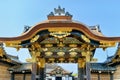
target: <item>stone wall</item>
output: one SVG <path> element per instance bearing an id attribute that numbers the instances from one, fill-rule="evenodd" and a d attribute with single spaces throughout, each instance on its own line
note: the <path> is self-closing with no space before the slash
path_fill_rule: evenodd
<path id="1" fill-rule="evenodd" d="M 11 75 L 8 70 L 8 68 L 11 66 L 1 63 L 0 61 L 0 80 L 10 80 Z"/>

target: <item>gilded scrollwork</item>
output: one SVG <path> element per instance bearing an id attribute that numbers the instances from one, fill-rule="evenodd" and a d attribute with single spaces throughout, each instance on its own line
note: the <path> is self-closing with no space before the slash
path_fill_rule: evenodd
<path id="1" fill-rule="evenodd" d="M 40 57 L 41 53 L 40 51 L 41 47 L 39 43 L 37 42 L 35 42 L 31 44 L 31 47 L 29 47 L 30 53 L 32 58 L 31 59 L 27 59 L 27 61 L 32 62 L 36 62 L 38 57 Z"/>
<path id="2" fill-rule="evenodd" d="M 81 35 L 81 38 L 86 42 L 90 43 L 90 39 L 85 36 L 86 35 Z"/>
<path id="3" fill-rule="evenodd" d="M 37 35 L 31 39 L 30 42 L 32 43 L 38 40 L 40 36 L 41 35 Z"/>
<path id="4" fill-rule="evenodd" d="M 69 35 L 70 35 L 70 33 L 66 31 L 53 31 L 55 32 L 50 32 L 50 35 L 60 39 L 61 38 L 63 38 Z"/>
<path id="5" fill-rule="evenodd" d="M 84 58 L 79 58 L 78 61 L 78 67 L 80 68 L 84 68 L 85 67 L 85 63 L 86 63 Z"/>

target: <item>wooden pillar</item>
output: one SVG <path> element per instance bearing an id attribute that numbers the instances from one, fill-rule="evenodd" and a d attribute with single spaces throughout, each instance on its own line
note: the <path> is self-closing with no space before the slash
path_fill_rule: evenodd
<path id="1" fill-rule="evenodd" d="M 110 80 L 113 80 L 113 74 L 111 72 L 110 76 Z"/>
<path id="2" fill-rule="evenodd" d="M 23 80 L 26 80 L 26 76 L 25 71 L 22 71 L 23 75 Z"/>
<path id="3" fill-rule="evenodd" d="M 75 80 L 74 77 L 75 76 L 72 76 L 72 80 Z"/>
<path id="4" fill-rule="evenodd" d="M 37 67 L 37 64 L 36 63 L 32 63 L 32 69 L 31 76 L 31 80 L 36 80 Z"/>
<path id="5" fill-rule="evenodd" d="M 110 74 L 110 80 L 114 80 L 114 76 L 113 75 L 114 71 L 113 70 Z"/>
<path id="6" fill-rule="evenodd" d="M 45 80 L 45 59 L 44 58 L 40 58 L 38 64 L 38 71 L 39 79 L 37 80 Z"/>
<path id="7" fill-rule="evenodd" d="M 84 80 L 85 71 L 84 68 L 85 67 L 85 63 L 84 59 L 78 59 L 78 80 Z"/>
<path id="8" fill-rule="evenodd" d="M 86 80 L 91 80 L 91 74 L 90 67 L 90 63 L 88 61 L 86 64 Z"/>
<path id="9" fill-rule="evenodd" d="M 11 76 L 11 80 L 15 80 L 15 75 L 12 71 Z"/>
<path id="10" fill-rule="evenodd" d="M 39 72 L 39 76 L 40 76 L 39 80 L 44 80 L 45 77 L 44 68 L 40 68 Z"/>
<path id="11" fill-rule="evenodd" d="M 100 80 L 100 74 L 98 72 L 98 80 Z"/>
<path id="12" fill-rule="evenodd" d="M 26 74 L 23 74 L 23 80 L 27 79 L 26 78 Z"/>
<path id="13" fill-rule="evenodd" d="M 82 60 L 78 60 L 81 64 L 82 68 L 84 68 L 84 73 L 82 73 L 83 75 L 84 80 L 91 80 L 90 74 L 91 76 L 90 67 L 90 62 L 89 64 L 91 56 L 91 51 L 89 49 L 88 51 L 84 51 L 81 53 L 83 57 L 86 57 L 81 59 Z M 85 46 L 89 48 L 88 49 L 91 47 L 87 46 Z M 86 64 L 86 65 L 85 66 L 85 64 Z"/>
<path id="14" fill-rule="evenodd" d="M 78 80 L 84 80 L 84 68 L 78 68 Z"/>
<path id="15" fill-rule="evenodd" d="M 101 71 L 98 71 L 98 80 L 100 80 L 100 77 Z"/>

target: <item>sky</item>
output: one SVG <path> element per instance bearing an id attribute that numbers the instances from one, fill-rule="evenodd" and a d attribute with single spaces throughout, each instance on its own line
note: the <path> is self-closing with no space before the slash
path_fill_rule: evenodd
<path id="1" fill-rule="evenodd" d="M 71 14 L 73 15 L 73 20 L 76 20 L 85 24 L 89 26 L 100 25 L 100 28 L 102 32 L 105 36 L 112 37 L 120 36 L 120 0 L 0 0 L 0 37 L 13 37 L 21 35 L 24 30 L 24 25 L 33 26 L 38 23 L 42 21 L 47 20 L 47 15 L 56 8 L 60 5 L 63 8 Z M 117 47 L 112 47 L 114 48 L 109 48 L 105 51 L 104 51 L 101 49 L 97 49 L 95 55 L 93 57 L 98 59 L 98 62 L 102 62 L 106 60 L 108 54 L 108 56 L 110 56 L 114 54 L 115 54 L 116 48 Z M 20 60 L 24 62 L 26 58 L 30 57 L 30 56 L 27 49 L 20 49 L 17 53 L 16 49 L 13 48 L 9 48 L 5 47 L 6 53 L 14 55 L 19 56 Z M 67 68 L 67 66 L 65 66 L 63 67 Z M 73 65 L 75 65 L 74 63 Z"/>

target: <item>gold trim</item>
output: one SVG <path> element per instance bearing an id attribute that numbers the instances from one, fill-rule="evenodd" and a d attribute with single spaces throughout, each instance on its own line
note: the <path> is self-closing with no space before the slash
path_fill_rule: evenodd
<path id="1" fill-rule="evenodd" d="M 116 46 L 116 42 L 112 42 L 106 41 L 108 42 L 104 41 L 100 41 L 100 47 L 115 47 Z"/>
<path id="2" fill-rule="evenodd" d="M 62 38 L 67 36 L 70 35 L 70 32 L 65 31 L 67 32 L 59 31 L 53 31 L 55 32 L 50 32 L 50 35 L 55 37 L 58 38 Z"/>
<path id="3" fill-rule="evenodd" d="M 69 47 L 73 47 L 73 48 L 77 47 L 77 44 L 69 44 Z"/>
<path id="4" fill-rule="evenodd" d="M 37 35 L 31 39 L 30 42 L 32 42 L 32 43 L 38 40 L 40 36 L 38 35 Z"/>
<path id="5" fill-rule="evenodd" d="M 55 59 L 53 58 L 49 58 L 49 61 L 52 61 L 53 64 Z"/>
<path id="6" fill-rule="evenodd" d="M 38 64 L 40 68 L 45 68 L 45 63 L 46 63 L 44 58 L 39 58 Z"/>
<path id="7" fill-rule="evenodd" d="M 86 42 L 90 43 L 90 39 L 85 36 L 86 35 L 81 35 L 81 38 Z"/>
<path id="8" fill-rule="evenodd" d="M 59 59 L 61 63 L 66 59 L 63 58 L 61 58 Z"/>
<path id="9" fill-rule="evenodd" d="M 78 67 L 80 68 L 84 68 L 85 66 L 85 62 L 84 58 L 79 58 L 78 61 Z"/>
<path id="10" fill-rule="evenodd" d="M 69 62 L 70 62 L 74 61 L 74 58 L 69 58 Z"/>
<path id="11" fill-rule="evenodd" d="M 16 48 L 17 51 L 21 50 L 19 49 L 23 47 L 19 44 L 22 42 L 13 42 L 15 43 L 10 42 L 6 42 L 5 45 L 7 47 L 12 47 Z"/>
<path id="12" fill-rule="evenodd" d="M 75 57 L 78 53 L 74 51 L 73 51 L 69 53 L 70 55 L 70 57 Z"/>
<path id="13" fill-rule="evenodd" d="M 64 32 L 71 32 L 72 30 L 72 28 L 68 28 L 64 27 L 64 28 L 57 27 L 55 28 L 50 28 L 48 29 L 50 33 L 51 32 L 59 32 L 57 31 Z"/>
<path id="14" fill-rule="evenodd" d="M 91 56 L 91 51 L 85 51 L 87 52 L 83 52 L 81 53 L 84 58 L 85 56 L 86 62 L 90 62 Z"/>
<path id="15" fill-rule="evenodd" d="M 47 52 L 45 52 L 45 53 L 46 56 L 50 56 L 54 53 L 49 51 Z"/>
<path id="16" fill-rule="evenodd" d="M 65 52 L 59 51 L 61 52 L 57 52 L 58 56 L 60 56 L 60 57 L 65 55 Z"/>
<path id="17" fill-rule="evenodd" d="M 62 38 L 67 36 L 71 34 L 70 33 L 72 30 L 72 28 L 62 28 L 58 27 L 56 28 L 49 28 L 48 30 L 50 33 L 50 35 L 58 38 Z"/>
<path id="18" fill-rule="evenodd" d="M 54 45 L 52 44 L 45 44 L 45 47 L 52 47 Z"/>

